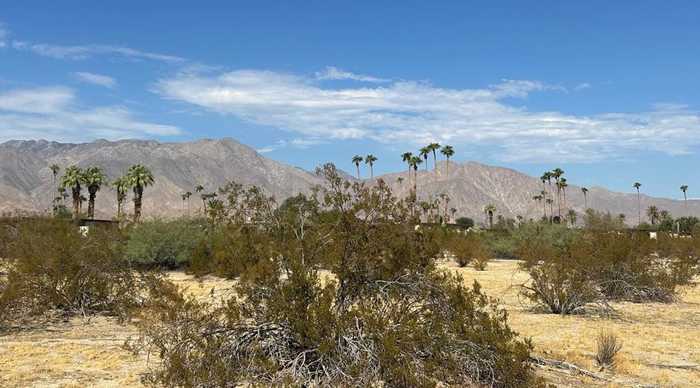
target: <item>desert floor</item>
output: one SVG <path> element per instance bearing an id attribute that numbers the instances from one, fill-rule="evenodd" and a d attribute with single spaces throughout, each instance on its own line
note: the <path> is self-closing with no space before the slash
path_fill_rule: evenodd
<path id="1" fill-rule="evenodd" d="M 537 368 L 539 374 L 558 386 L 642 386 L 677 387 L 700 386 L 700 287 L 690 287 L 683 290 L 680 302 L 672 304 L 642 304 L 622 303 L 614 304 L 617 314 L 613 317 L 602 317 L 591 314 L 564 317 L 536 312 L 526 301 L 519 298 L 517 285 L 527 281 L 527 275 L 518 270 L 517 262 L 496 260 L 489 263 L 487 271 L 477 271 L 471 268 L 459 268 L 452 263 L 440 264 L 446 268 L 459 272 L 469 284 L 478 279 L 487 294 L 500 300 L 509 313 L 509 324 L 523 336 L 533 338 L 536 355 L 550 359 L 563 360 L 593 372 L 604 379 L 595 379 L 560 370 Z M 111 318 L 95 317 L 89 320 L 79 318 L 13 331 L 0 337 L 0 387 L 115 387 L 140 386 L 140 376 L 154 361 L 146 355 L 135 356 L 122 347 L 128 338 L 137 334 L 133 326 L 119 324 Z M 614 371 L 598 371 L 593 360 L 595 335 L 603 328 L 616 333 L 623 341 L 619 364 Z M 211 277 L 198 280 L 179 272 L 169 273 L 171 279 L 200 298 L 216 297 L 230 289 L 231 282 Z"/>

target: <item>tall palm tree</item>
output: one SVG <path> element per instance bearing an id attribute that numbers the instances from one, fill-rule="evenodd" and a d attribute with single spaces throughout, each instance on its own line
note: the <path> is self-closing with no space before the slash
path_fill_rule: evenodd
<path id="1" fill-rule="evenodd" d="M 567 205 L 566 198 L 566 189 L 568 185 L 566 178 L 561 177 L 558 183 L 558 187 L 561 192 L 561 202 L 563 203 L 563 207 L 566 212 Z M 562 204 L 560 204 L 561 208 Z"/>
<path id="2" fill-rule="evenodd" d="M 640 192 L 640 188 L 642 185 L 641 183 L 637 182 L 636 181 L 633 185 L 637 192 L 638 212 L 638 225 L 641 224 L 641 211 Z"/>
<path id="3" fill-rule="evenodd" d="M 412 168 L 411 164 L 411 160 L 413 156 L 414 155 L 410 152 L 406 152 L 401 155 L 401 157 L 403 162 L 407 163 L 408 169 L 408 175 L 409 183 L 410 185 L 411 172 L 411 168 Z"/>
<path id="4" fill-rule="evenodd" d="M 142 203 L 144 188 L 154 184 L 154 178 L 152 172 L 146 167 L 137 163 L 129 168 L 126 174 L 126 179 L 128 183 L 128 186 L 132 188 L 134 196 L 133 200 L 134 202 L 134 222 L 138 222 L 140 220 L 142 211 Z"/>
<path id="5" fill-rule="evenodd" d="M 414 189 L 414 193 L 417 197 L 417 175 L 418 167 L 423 161 L 420 157 L 416 156 L 412 156 L 410 162 L 410 164 L 414 171 L 414 186 L 413 191 Z"/>
<path id="6" fill-rule="evenodd" d="M 681 187 L 680 185 L 680 189 L 683 193 L 684 199 L 684 206 L 687 214 L 687 195 L 688 185 L 682 185 Z"/>
<path id="7" fill-rule="evenodd" d="M 420 147 L 419 154 L 424 160 L 426 164 L 425 166 L 426 172 L 428 169 L 428 160 L 431 149 L 428 147 L 430 146 L 426 146 L 421 148 Z"/>
<path id="8" fill-rule="evenodd" d="M 51 192 L 53 192 L 57 189 L 56 182 L 59 171 L 60 173 L 60 168 L 57 164 L 53 164 L 49 166 L 49 167 L 52 173 L 52 187 Z M 57 198 L 52 195 L 51 202 L 51 206 L 54 210 L 55 212 L 56 206 L 56 199 Z"/>
<path id="9" fill-rule="evenodd" d="M 445 157 L 446 159 L 446 172 L 445 176 L 449 178 L 449 163 L 450 159 L 454 154 L 454 150 L 452 146 L 448 145 L 443 145 L 440 151 Z"/>
<path id="10" fill-rule="evenodd" d="M 546 198 L 545 202 L 549 205 L 550 209 L 550 215 L 549 220 L 550 218 L 550 223 L 552 222 L 553 218 L 552 213 L 553 215 L 553 206 L 554 200 L 551 198 Z"/>
<path id="11" fill-rule="evenodd" d="M 103 185 L 107 184 L 107 178 L 102 169 L 99 167 L 92 166 L 83 171 L 82 180 L 87 189 L 89 194 L 88 205 L 88 218 L 94 219 L 95 202 L 97 193 Z"/>
<path id="12" fill-rule="evenodd" d="M 201 193 L 204 191 L 204 189 L 203 185 L 199 184 L 194 187 L 194 189 L 195 193 Z M 202 211 L 204 214 L 206 205 L 203 199 L 202 201 L 203 201 Z M 201 194 L 200 194 L 200 198 L 201 196 Z"/>
<path id="13" fill-rule="evenodd" d="M 186 191 L 186 192 L 182 194 L 183 203 L 185 200 L 187 203 L 187 214 L 189 217 L 190 213 L 190 197 L 192 196 L 192 192 L 188 191 Z"/>
<path id="14" fill-rule="evenodd" d="M 532 199 L 537 202 L 540 203 L 544 200 L 544 196 L 543 194 L 540 194 L 533 196 Z M 543 218 L 546 219 L 546 206 L 543 206 Z"/>
<path id="15" fill-rule="evenodd" d="M 440 144 L 438 143 L 430 143 L 427 147 L 430 149 L 433 155 L 434 163 L 434 170 L 436 177 L 437 175 L 437 151 L 440 150 Z"/>
<path id="16" fill-rule="evenodd" d="M 647 215 L 649 218 L 652 225 L 655 225 L 657 220 L 659 219 L 659 211 L 657 207 L 653 205 L 652 205 L 647 208 Z"/>
<path id="17" fill-rule="evenodd" d="M 356 167 L 357 177 L 358 181 L 360 178 L 360 163 L 362 163 L 364 159 L 363 158 L 363 157 L 359 155 L 355 155 L 352 159 L 352 163 L 354 163 Z"/>
<path id="18" fill-rule="evenodd" d="M 371 154 L 368 154 L 365 158 L 365 163 L 369 165 L 370 167 L 370 179 L 373 179 L 373 166 L 374 162 L 378 160 L 378 158 Z"/>
<path id="19" fill-rule="evenodd" d="M 117 219 L 121 220 L 123 213 L 123 204 L 126 199 L 127 195 L 128 183 L 126 177 L 120 177 L 115 179 L 112 183 L 116 191 L 117 207 Z"/>
<path id="20" fill-rule="evenodd" d="M 495 205 L 491 204 L 489 204 L 485 206 L 484 211 L 488 218 L 489 225 L 489 229 L 493 229 L 493 217 L 496 210 L 496 209 Z"/>
<path id="21" fill-rule="evenodd" d="M 584 199 L 584 209 L 588 209 L 587 200 L 587 195 L 589 191 L 589 189 L 585 187 L 581 187 L 581 191 L 583 195 Z"/>
<path id="22" fill-rule="evenodd" d="M 62 188 L 71 190 L 73 207 L 73 218 L 77 220 L 80 215 L 82 183 L 82 170 L 74 165 L 69 167 L 64 171 L 64 175 L 62 176 L 60 184 Z"/>
<path id="23" fill-rule="evenodd" d="M 556 169 L 552 170 L 551 175 L 555 180 L 555 185 L 557 189 L 558 214 L 558 216 L 561 222 L 562 215 L 561 212 L 562 208 L 561 199 L 561 189 L 560 180 L 564 172 L 563 170 L 559 168 L 554 168 Z"/>

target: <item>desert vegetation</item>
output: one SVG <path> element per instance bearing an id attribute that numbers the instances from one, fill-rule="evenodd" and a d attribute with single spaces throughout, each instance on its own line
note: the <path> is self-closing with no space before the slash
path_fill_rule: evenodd
<path id="1" fill-rule="evenodd" d="M 199 185 L 192 188 L 202 199 L 201 213 L 177 219 L 143 219 L 140 203 L 145 189 L 155 181 L 147 167 L 136 165 L 115 182 L 120 215 L 127 188 L 133 190 L 134 214 L 132 220 L 81 229 L 57 211 L 54 217 L 8 217 L 0 220 L 0 338 L 57 319 L 110 317 L 134 329 L 123 349 L 134 356 L 157 355 L 139 374 L 139 383 L 154 386 L 226 386 L 251 383 L 269 386 L 471 386 L 518 387 L 545 386 L 553 369 L 578 374 L 594 381 L 611 381 L 613 375 L 623 372 L 627 339 L 607 330 L 591 336 L 591 365 L 578 366 L 563 357 L 551 359 L 526 332 L 533 329 L 520 324 L 516 332 L 500 295 L 476 280 L 499 272 L 504 259 L 513 264 L 509 288 L 521 302 L 518 319 L 527 313 L 563 320 L 570 316 L 595 317 L 614 322 L 623 303 L 671 305 L 681 303 L 683 292 L 693 287 L 700 272 L 699 240 L 692 217 L 672 218 L 658 209 L 651 209 L 653 237 L 644 225 L 629 230 L 621 217 L 588 209 L 577 221 L 566 205 L 566 181 L 560 168 L 542 175 L 543 190 L 533 198 L 544 205 L 542 220 L 508 219 L 498 214 L 495 205 L 485 207 L 482 225 L 462 216 L 449 224 L 448 197 L 418 199 L 415 185 L 406 197 L 397 197 L 383 180 L 347 182 L 330 163 L 317 170 L 325 184 L 279 203 L 259 187 L 230 183 L 212 192 Z M 107 180 L 99 168 L 68 167 L 59 182 L 73 195 L 74 216 L 81 214 L 81 190 L 88 188 L 89 215 L 94 214 L 94 198 Z M 173 281 L 173 270 L 203 284 L 217 278 L 227 282 L 226 291 L 194 294 Z M 417 156 L 402 154 L 411 172 L 439 151 L 449 160 L 452 147 L 430 144 Z M 371 168 L 377 157 L 352 158 L 359 178 L 361 161 Z M 181 196 L 188 215 L 192 191 Z M 58 166 L 53 173 L 54 185 L 58 179 Z"/>

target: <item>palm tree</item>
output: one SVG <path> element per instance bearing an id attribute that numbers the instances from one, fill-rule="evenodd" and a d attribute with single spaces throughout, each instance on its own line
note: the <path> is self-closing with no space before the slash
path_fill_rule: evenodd
<path id="1" fill-rule="evenodd" d="M 370 165 L 370 179 L 373 179 L 373 166 L 374 162 L 378 160 L 378 158 L 371 154 L 368 154 L 365 158 L 365 163 Z"/>
<path id="2" fill-rule="evenodd" d="M 558 168 L 554 168 L 556 169 L 552 170 L 551 175 L 555 180 L 555 185 L 557 189 L 558 214 L 558 216 L 561 222 L 561 212 L 562 208 L 561 199 L 561 190 L 560 179 L 564 173 L 563 169 Z"/>
<path id="3" fill-rule="evenodd" d="M 570 209 L 568 212 L 567 216 L 570 223 L 572 227 L 574 227 L 576 223 L 577 219 L 577 214 L 575 210 L 574 209 Z"/>
<path id="4" fill-rule="evenodd" d="M 426 168 L 426 172 L 428 169 L 428 163 L 427 163 L 431 150 L 428 145 L 419 149 L 419 154 L 423 158 L 426 164 L 425 166 Z"/>
<path id="5" fill-rule="evenodd" d="M 204 187 L 200 184 L 199 184 L 194 187 L 194 191 L 197 193 L 200 193 L 204 191 Z M 206 205 L 203 199 L 203 205 L 202 210 L 204 214 L 205 210 Z M 201 193 L 200 196 L 201 198 Z"/>
<path id="6" fill-rule="evenodd" d="M 140 219 L 142 211 L 142 201 L 144 188 L 154 183 L 154 178 L 152 172 L 147 167 L 137 164 L 130 167 L 127 172 L 126 177 L 128 184 L 128 186 L 132 188 L 134 196 L 133 200 L 134 202 L 134 222 L 138 222 Z"/>
<path id="7" fill-rule="evenodd" d="M 561 177 L 558 183 L 558 187 L 561 192 L 561 200 L 563 203 L 564 210 L 566 210 L 567 206 L 566 197 L 566 189 L 568 185 L 566 178 Z M 560 207 L 562 206 L 560 203 Z"/>
<path id="8" fill-rule="evenodd" d="M 448 145 L 444 145 L 441 149 L 441 153 L 445 156 L 446 160 L 446 172 L 445 176 L 449 178 L 449 163 L 450 159 L 454 154 L 454 150 L 452 146 Z"/>
<path id="9" fill-rule="evenodd" d="M 553 206 L 554 200 L 550 198 L 546 198 L 545 202 L 547 203 L 545 204 L 549 204 L 550 210 L 550 223 L 552 222 L 553 216 L 552 217 L 553 211 Z"/>
<path id="10" fill-rule="evenodd" d="M 589 189 L 585 187 L 581 187 L 581 189 L 584 199 L 584 209 L 588 209 L 587 200 L 587 195 L 589 191 Z"/>
<path id="11" fill-rule="evenodd" d="M 437 158 L 436 154 L 439 149 L 440 151 L 440 144 L 438 143 L 430 143 L 427 147 L 431 150 L 433 155 L 434 161 L 434 170 L 437 177 Z"/>
<path id="12" fill-rule="evenodd" d="M 192 196 L 192 192 L 188 191 L 181 195 L 183 202 L 186 201 L 187 203 L 187 214 L 189 217 L 190 213 L 190 197 Z"/>
<path id="13" fill-rule="evenodd" d="M 404 178 L 400 176 L 396 178 L 396 180 L 400 187 L 401 185 L 402 187 L 402 184 L 404 180 Z"/>
<path id="14" fill-rule="evenodd" d="M 364 162 L 363 161 L 363 157 L 359 155 L 355 155 L 352 159 L 352 164 L 353 162 L 356 166 L 357 175 L 357 179 L 360 179 L 360 163 Z"/>
<path id="15" fill-rule="evenodd" d="M 686 214 L 687 212 L 687 195 L 688 185 L 682 185 L 681 187 L 680 185 L 680 189 L 683 193 L 684 197 L 684 206 L 686 210 Z"/>
<path id="16" fill-rule="evenodd" d="M 544 200 L 544 192 L 543 190 L 542 194 L 539 194 L 532 197 L 533 200 L 539 203 Z M 546 219 L 546 206 L 547 205 L 543 206 L 543 218 Z"/>
<path id="17" fill-rule="evenodd" d="M 638 225 L 641 224 L 641 211 L 640 192 L 640 187 L 642 186 L 641 183 L 637 182 L 636 181 L 633 185 L 637 192 L 638 210 Z"/>
<path id="18" fill-rule="evenodd" d="M 420 157 L 416 156 L 412 156 L 410 162 L 410 166 L 413 168 L 414 172 L 414 194 L 417 195 L 417 175 L 418 167 L 423 161 Z"/>
<path id="19" fill-rule="evenodd" d="M 82 173 L 82 180 L 85 186 L 87 187 L 89 195 L 88 206 L 88 218 L 94 219 L 95 202 L 97 193 L 103 185 L 107 184 L 107 178 L 102 169 L 99 167 L 92 166 L 94 167 L 89 167 Z"/>
<path id="20" fill-rule="evenodd" d="M 485 206 L 484 211 L 488 218 L 489 225 L 489 229 L 493 229 L 493 217 L 496 210 L 496 209 L 495 205 L 491 204 L 489 204 Z"/>
<path id="21" fill-rule="evenodd" d="M 61 179 L 61 187 L 65 189 L 70 189 L 72 194 L 73 210 L 73 218 L 77 220 L 80 214 L 81 200 L 81 194 L 82 170 L 74 164 L 66 169 Z"/>
<path id="22" fill-rule="evenodd" d="M 647 208 L 647 215 L 649 218 L 652 225 L 655 225 L 659 217 L 659 211 L 657 207 L 653 205 L 652 205 Z"/>
<path id="23" fill-rule="evenodd" d="M 53 164 L 49 166 L 49 167 L 52 173 L 52 193 L 56 188 L 57 190 L 56 182 L 58 174 L 60 170 L 60 168 L 57 164 Z M 52 207 L 54 210 L 55 213 L 56 205 L 56 197 L 55 197 L 51 199 L 52 205 Z"/>
<path id="24" fill-rule="evenodd" d="M 121 220 L 123 212 L 123 204 L 127 197 L 127 193 L 128 183 L 126 177 L 119 177 L 113 181 L 113 185 L 116 191 L 117 207 L 117 219 Z"/>
<path id="25" fill-rule="evenodd" d="M 408 167 L 408 175 L 409 183 L 410 185 L 411 169 L 411 160 L 413 156 L 414 155 L 410 152 L 406 152 L 401 155 L 402 159 L 403 162 L 407 163 Z"/>

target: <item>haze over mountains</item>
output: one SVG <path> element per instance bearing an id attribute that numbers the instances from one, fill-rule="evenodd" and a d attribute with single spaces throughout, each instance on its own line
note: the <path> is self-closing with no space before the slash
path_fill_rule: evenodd
<path id="1" fill-rule="evenodd" d="M 185 214 L 187 210 L 181 198 L 182 192 L 193 191 L 196 185 L 203 185 L 206 192 L 212 192 L 229 181 L 261 186 L 280 201 L 299 192 L 308 192 L 313 185 L 321 184 L 322 180 L 313 173 L 266 158 L 247 146 L 228 138 L 217 140 L 205 140 L 177 143 L 162 143 L 154 141 L 128 140 L 111 142 L 102 140 L 89 143 L 71 144 L 43 141 L 11 141 L 0 144 L 0 211 L 42 211 L 48 208 L 51 200 L 56 194 L 49 165 L 56 163 L 63 168 L 75 164 L 82 167 L 94 165 L 102 167 L 110 179 L 121 176 L 130 165 L 137 163 L 145 164 L 153 171 L 156 181 L 155 185 L 146 189 L 144 200 L 144 215 L 172 217 Z M 473 162 L 459 163 L 453 161 L 449 162 L 449 175 L 444 161 L 438 162 L 438 172 L 434 172 L 431 160 L 429 171 L 421 169 L 418 174 L 418 195 L 423 200 L 446 192 L 451 198 L 449 206 L 457 209 L 457 216 L 469 216 L 478 221 L 483 220 L 483 207 L 488 204 L 495 204 L 498 213 L 508 217 L 539 218 L 542 214 L 542 205 L 531 198 L 542 190 L 541 180 L 507 168 L 489 166 Z M 591 187 L 588 196 L 588 206 L 598 210 L 625 214 L 629 223 L 637 221 L 637 194 L 611 192 L 603 188 Z M 700 216 L 700 201 L 690 199 L 686 205 L 683 201 L 649 197 L 642 194 L 641 203 L 643 212 L 650 204 L 669 211 L 675 216 L 690 214 Z M 116 214 L 116 192 L 105 186 L 97 196 L 97 216 L 107 218 Z M 406 195 L 411 188 L 406 171 L 378 176 L 390 184 L 398 196 Z M 566 205 L 580 213 L 584 211 L 584 198 L 580 189 L 571 182 L 566 193 Z M 191 213 L 198 212 L 202 204 L 196 193 L 191 200 Z M 129 201 L 126 209 L 132 209 Z"/>

